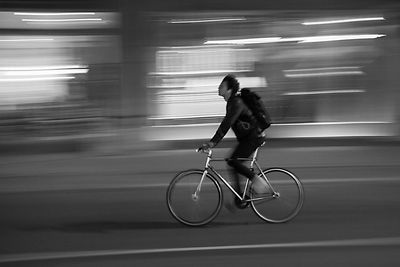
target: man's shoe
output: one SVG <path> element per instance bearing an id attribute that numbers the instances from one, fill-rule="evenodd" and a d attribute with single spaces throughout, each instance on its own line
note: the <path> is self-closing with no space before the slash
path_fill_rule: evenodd
<path id="1" fill-rule="evenodd" d="M 244 209 L 248 207 L 250 203 L 251 202 L 246 201 L 242 201 L 238 198 L 236 197 L 234 201 L 235 201 L 235 203 L 236 207 L 240 209 Z M 248 199 L 250 199 L 246 194 L 245 199 L 245 200 Z"/>

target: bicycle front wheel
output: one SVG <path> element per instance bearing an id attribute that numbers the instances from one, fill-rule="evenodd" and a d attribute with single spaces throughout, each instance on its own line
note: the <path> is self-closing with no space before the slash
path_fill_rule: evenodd
<path id="1" fill-rule="evenodd" d="M 189 170 L 179 173 L 171 182 L 167 191 L 167 200 L 168 208 L 173 217 L 183 224 L 190 226 L 202 226 L 212 221 L 218 214 L 222 206 L 222 193 L 221 188 L 217 180 L 209 174 L 207 174 L 202 181 L 203 170 Z"/>
<path id="2" fill-rule="evenodd" d="M 292 173 L 287 170 L 280 168 L 272 168 L 265 170 L 259 174 L 259 178 L 266 180 L 268 187 L 266 189 L 266 193 L 258 194 L 251 190 L 251 199 L 252 197 L 251 205 L 255 213 L 262 219 L 271 223 L 281 223 L 286 222 L 294 218 L 298 214 L 302 207 L 304 200 L 304 190 L 302 185 L 298 178 Z"/>

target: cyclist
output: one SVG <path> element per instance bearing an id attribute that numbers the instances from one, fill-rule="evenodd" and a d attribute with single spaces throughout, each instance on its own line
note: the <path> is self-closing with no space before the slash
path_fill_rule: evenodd
<path id="1" fill-rule="evenodd" d="M 230 167 L 230 171 L 234 179 L 234 188 L 237 192 L 241 193 L 239 174 L 243 175 L 249 179 L 250 179 L 253 185 L 253 190 L 257 193 L 264 193 L 267 187 L 267 185 L 265 181 L 257 176 L 252 170 L 243 164 L 243 162 L 237 158 L 248 158 L 265 140 L 265 136 L 259 128 L 256 120 L 249 108 L 244 103 L 240 96 L 240 84 L 234 75 L 226 75 L 223 79 L 218 89 L 218 94 L 223 97 L 226 102 L 226 114 L 215 134 L 210 141 L 202 145 L 201 149 L 204 150 L 215 147 L 223 138 L 231 127 L 236 136 L 238 143 L 236 147 L 227 162 Z M 242 207 L 243 203 L 238 198 L 234 196 L 236 206 Z"/>

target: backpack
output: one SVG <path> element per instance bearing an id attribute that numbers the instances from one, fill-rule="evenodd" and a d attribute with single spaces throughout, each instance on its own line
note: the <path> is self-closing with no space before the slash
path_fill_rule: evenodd
<path id="1" fill-rule="evenodd" d="M 251 111 L 256 119 L 259 128 L 263 131 L 271 126 L 271 119 L 269 114 L 265 107 L 261 98 L 259 95 L 247 88 L 243 88 L 240 92 L 240 95 L 243 101 L 246 105 Z"/>

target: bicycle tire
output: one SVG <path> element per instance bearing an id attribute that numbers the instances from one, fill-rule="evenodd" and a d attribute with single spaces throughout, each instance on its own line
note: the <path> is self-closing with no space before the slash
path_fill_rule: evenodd
<path id="1" fill-rule="evenodd" d="M 196 169 L 190 169 L 179 173 L 174 177 L 168 187 L 166 196 L 167 198 L 167 205 L 170 213 L 176 220 L 188 226 L 202 226 L 212 222 L 219 213 L 222 207 L 222 191 L 219 183 L 215 177 L 208 173 L 207 174 L 204 179 L 198 199 L 196 201 L 193 195 L 201 179 L 204 170 Z"/>
<path id="2" fill-rule="evenodd" d="M 304 201 L 304 189 L 299 179 L 291 172 L 282 168 L 271 168 L 261 171 L 267 177 L 268 183 L 274 189 L 268 188 L 266 194 L 262 195 L 258 195 L 252 189 L 250 192 L 252 200 L 251 205 L 254 212 L 263 220 L 270 223 L 283 223 L 291 220 L 301 211 Z M 261 172 L 258 176 L 265 179 Z M 284 208 L 288 209 L 285 211 L 282 209 Z"/>

